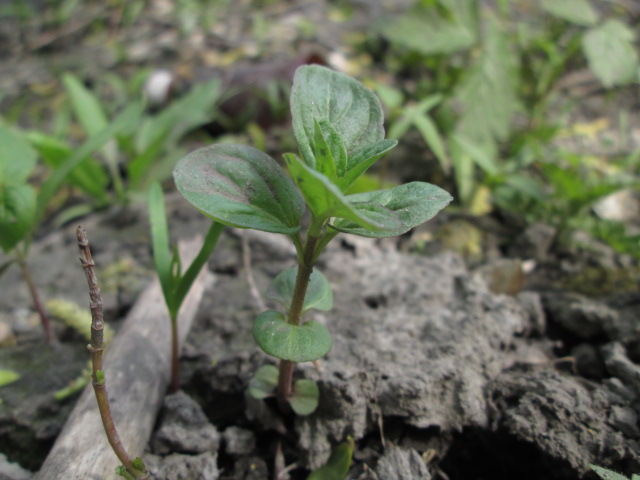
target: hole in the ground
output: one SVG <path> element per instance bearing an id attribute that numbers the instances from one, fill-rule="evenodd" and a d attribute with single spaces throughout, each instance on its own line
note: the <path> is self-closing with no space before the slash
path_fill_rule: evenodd
<path id="1" fill-rule="evenodd" d="M 574 472 L 566 462 L 551 457 L 542 452 L 533 444 L 519 440 L 504 431 L 492 432 L 477 428 L 465 428 L 462 432 L 455 435 L 451 446 L 439 466 L 442 471 L 448 476 L 449 480 L 527 480 L 578 480 Z"/>

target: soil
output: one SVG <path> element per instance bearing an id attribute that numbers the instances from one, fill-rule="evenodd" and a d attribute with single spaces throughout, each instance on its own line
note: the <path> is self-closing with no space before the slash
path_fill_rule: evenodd
<path id="1" fill-rule="evenodd" d="M 320 388 L 320 408 L 309 417 L 283 417 L 272 400 L 258 401 L 246 394 L 250 378 L 260 366 L 275 361 L 259 351 L 251 335 L 251 323 L 262 301 L 250 293 L 249 274 L 261 293 L 278 272 L 293 265 L 294 251 L 282 236 L 227 229 L 208 266 L 218 279 L 205 296 L 181 356 L 182 391 L 167 397 L 144 456 L 157 480 L 273 479 L 274 458 L 296 466 L 290 479 L 305 479 L 309 471 L 325 462 L 333 446 L 352 436 L 356 446 L 348 480 L 444 479 L 594 479 L 588 464 L 598 464 L 629 474 L 640 473 L 640 299 L 637 263 L 579 232 L 562 243 L 556 230 L 542 223 L 526 227 L 499 216 L 477 221 L 446 211 L 433 222 L 402 238 L 379 241 L 340 235 L 320 258 L 319 266 L 334 287 L 335 309 L 313 317 L 330 329 L 335 343 L 329 355 L 316 364 L 298 365 L 297 376 L 315 380 Z M 20 380 L 1 389 L 0 420 L 0 478 L 27 479 L 39 469 L 77 399 L 77 392 L 56 400 L 52 395 L 80 376 L 87 365 L 86 339 L 60 319 L 53 319 L 58 342 L 47 347 L 17 268 L 4 272 L 0 294 L 2 321 L 11 331 L 0 351 L 0 367 L 20 372 Z M 117 206 L 81 220 L 89 234 L 103 289 L 109 323 L 115 328 L 153 276 L 145 208 L 134 205 L 124 212 Z M 195 34 L 182 37 L 162 22 L 163 2 L 155 1 L 139 30 L 123 29 L 123 37 L 139 34 L 138 43 L 130 42 L 129 63 L 135 64 L 135 46 L 148 64 L 179 69 L 212 51 L 240 46 L 247 51 L 245 15 L 252 2 L 240 1 L 229 7 L 226 38 L 216 31 L 203 49 Z M 62 298 L 81 306 L 87 305 L 86 283 L 77 259 L 74 224 L 40 232 L 28 261 L 45 300 Z M 176 240 L 205 233 L 208 221 L 172 193 L 167 199 L 171 230 Z M 304 9 L 309 18 L 326 18 L 326 2 L 285 2 L 288 8 L 274 6 L 268 11 L 285 26 Z M 450 250 L 452 234 L 470 226 L 481 232 L 482 256 L 464 256 Z M 25 44 L 13 42 L 10 60 L 16 65 L 37 65 L 45 83 L 53 74 L 43 66 L 42 45 L 25 53 Z M 314 40 L 326 51 L 340 52 L 337 32 L 351 27 L 333 22 Z M 48 44 L 57 60 L 69 54 L 71 41 L 87 32 L 65 30 Z M 384 2 L 354 2 L 353 29 L 378 13 Z M 412 174 L 411 151 L 393 157 L 404 177 Z M 280 36 L 268 37 L 268 49 L 292 44 L 283 26 Z M 94 74 L 116 64 L 102 55 L 92 55 Z M 167 43 L 148 41 L 163 24 Z M 26 86 L 13 79 L 16 96 Z M 205 73 L 190 74 L 192 80 Z"/>

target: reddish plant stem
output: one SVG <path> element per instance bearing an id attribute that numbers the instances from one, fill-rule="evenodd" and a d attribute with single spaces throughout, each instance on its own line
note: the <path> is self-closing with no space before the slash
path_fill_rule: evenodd
<path id="1" fill-rule="evenodd" d="M 133 464 L 131 459 L 121 441 L 112 417 L 104 375 L 103 364 L 103 352 L 105 347 L 104 338 L 104 324 L 103 301 L 94 268 L 95 264 L 92 257 L 86 231 L 79 225 L 76 232 L 81 256 L 80 261 L 86 276 L 89 288 L 90 306 L 92 318 L 91 331 L 91 341 L 88 347 L 91 353 L 92 361 L 92 369 L 93 387 L 102 421 L 108 441 L 116 455 L 129 474 L 138 480 L 145 480 L 150 479 L 149 473 L 139 471 Z"/>
<path id="2" fill-rule="evenodd" d="M 18 261 L 20 267 L 31 294 L 32 300 L 41 320 L 42 325 L 45 331 L 46 338 L 48 343 L 53 342 L 53 335 L 51 323 L 42 303 L 39 293 L 31 275 L 30 270 L 26 262 L 23 258 L 19 258 Z"/>
<path id="3" fill-rule="evenodd" d="M 300 325 L 302 318 L 302 313 L 305 299 L 310 277 L 313 271 L 315 252 L 319 238 L 314 236 L 309 236 L 304 247 L 302 262 L 299 262 L 295 285 L 288 317 L 288 323 L 294 325 Z M 295 366 L 294 362 L 287 360 L 280 360 L 277 393 L 277 399 L 279 407 L 286 412 L 291 411 L 288 400 L 292 395 L 293 375 Z"/>
<path id="4" fill-rule="evenodd" d="M 180 389 L 179 368 L 179 350 L 178 327 L 177 318 L 171 318 L 171 339 L 172 337 L 171 346 L 171 385 L 170 389 L 171 393 L 175 393 Z"/>

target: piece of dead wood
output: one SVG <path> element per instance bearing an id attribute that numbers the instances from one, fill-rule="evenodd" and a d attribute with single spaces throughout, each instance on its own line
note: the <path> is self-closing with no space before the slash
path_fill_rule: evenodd
<path id="1" fill-rule="evenodd" d="M 158 412 L 162 404 L 170 379 L 170 320 L 157 278 L 143 293 L 127 316 L 122 327 L 105 353 L 105 373 L 113 417 L 121 439 L 132 457 L 141 455 L 149 439 Z M 107 480 L 116 478 L 115 469 L 119 463 L 105 436 L 92 387 L 89 384 L 81 396 L 43 465 L 33 480 Z M 180 344 L 184 341 L 196 314 L 205 288 L 212 280 L 212 275 L 205 268 L 197 278 L 184 301 L 178 317 Z M 183 264 L 187 265 L 193 260 L 202 243 L 202 238 L 178 243 Z M 79 275 L 83 272 L 78 265 Z"/>

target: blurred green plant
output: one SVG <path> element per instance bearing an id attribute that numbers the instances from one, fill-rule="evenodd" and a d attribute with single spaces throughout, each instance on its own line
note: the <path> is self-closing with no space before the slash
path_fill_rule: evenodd
<path id="1" fill-rule="evenodd" d="M 385 59 L 400 77 L 415 79 L 400 88 L 377 85 L 375 89 L 390 112 L 389 135 L 400 139 L 413 129 L 420 134 L 445 174 L 452 173 L 461 205 L 472 213 L 488 213 L 494 205 L 532 217 L 550 219 L 553 224 L 565 226 L 590 215 L 589 208 L 597 199 L 630 183 L 637 185 L 637 172 L 629 168 L 633 181 L 605 175 L 595 178 L 586 166 L 587 156 L 573 156 L 552 146 L 561 129 L 554 88 L 562 76 L 581 62 L 587 64 L 605 89 L 638 83 L 640 64 L 632 30 L 619 19 L 598 13 L 587 0 L 556 1 L 544 0 L 532 7 L 537 11 L 518 12 L 516 2 L 498 1 L 493 8 L 476 0 L 417 0 L 408 11 L 380 22 L 376 30 L 388 43 Z"/>
<path id="2" fill-rule="evenodd" d="M 143 194 L 152 182 L 167 178 L 175 161 L 184 153 L 177 143 L 186 133 L 210 120 L 214 114 L 216 102 L 219 97 L 221 83 L 219 78 L 197 86 L 157 114 L 147 113 L 141 108 L 132 111 L 128 123 L 129 128 L 116 131 L 100 148 L 95 156 L 91 153 L 69 174 L 69 182 L 91 198 L 92 202 L 74 210 L 71 214 L 78 215 L 115 202 L 126 205 L 133 196 Z M 64 74 L 63 83 L 69 99 L 72 113 L 88 139 L 107 128 L 113 121 L 107 114 L 105 104 L 76 77 L 71 74 Z M 25 136 L 37 150 L 45 164 L 56 170 L 76 151 L 69 141 L 70 132 L 68 128 L 54 136 L 35 131 L 27 132 Z"/>

